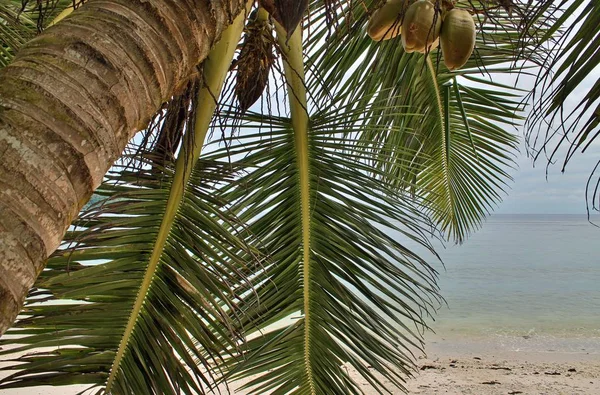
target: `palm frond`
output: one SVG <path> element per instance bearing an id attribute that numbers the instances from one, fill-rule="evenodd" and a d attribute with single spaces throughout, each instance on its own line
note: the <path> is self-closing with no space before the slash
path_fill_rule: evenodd
<path id="1" fill-rule="evenodd" d="M 298 169 L 294 161 L 295 154 L 293 130 L 288 119 L 266 119 L 256 116 L 257 123 L 247 126 L 270 131 L 271 141 L 260 140 L 258 135 L 249 134 L 243 138 L 244 151 L 256 151 L 243 161 L 254 171 L 239 181 L 239 185 L 231 192 L 239 201 L 240 218 L 249 224 L 249 231 L 259 237 L 273 263 L 251 280 L 260 285 L 243 304 L 247 335 L 290 316 L 293 322 L 285 328 L 259 336 L 248 342 L 247 361 L 234 370 L 234 378 L 250 375 L 260 375 L 250 384 L 258 394 L 277 388 L 277 393 L 290 391 L 299 386 L 296 393 L 310 393 L 309 369 L 313 378 L 314 393 L 348 393 L 348 388 L 358 391 L 341 365 L 349 362 L 376 388 L 385 389 L 372 372 L 380 373 L 400 387 L 413 366 L 411 353 L 422 347 L 417 327 L 426 326 L 423 316 L 434 307 L 437 293 L 433 269 L 404 244 L 417 243 L 427 246 L 428 222 L 408 196 L 391 198 L 393 191 L 367 175 L 368 168 L 351 155 L 332 152 L 329 147 L 339 144 L 340 135 L 333 134 L 326 121 L 312 118 L 310 136 L 309 161 L 311 202 L 309 262 L 305 262 L 298 179 Z M 310 265 L 310 292 L 306 295 L 304 265 Z M 309 303 L 312 319 L 297 318 L 305 309 L 305 300 Z M 305 360 L 306 350 L 302 345 L 308 345 L 310 360 Z M 231 147 L 232 152 L 242 153 L 242 149 Z"/>
<path id="2" fill-rule="evenodd" d="M 441 63 L 441 55 L 437 49 L 426 55 L 405 53 L 398 39 L 374 43 L 365 32 L 368 14 L 377 6 L 377 1 L 365 2 L 366 7 L 352 3 L 339 12 L 341 27 L 328 37 L 322 28 L 307 40 L 309 64 L 315 64 L 314 76 L 308 78 L 316 103 L 325 103 L 334 96 L 346 105 L 340 107 L 340 114 L 347 112 L 347 104 L 355 109 L 367 108 L 369 103 L 387 100 L 387 106 L 373 106 L 366 118 L 371 124 L 356 136 L 363 146 L 379 146 L 369 163 L 381 171 L 380 177 L 400 190 L 411 190 L 424 197 L 425 205 L 448 238 L 461 242 L 482 220 L 501 199 L 510 177 L 509 173 L 517 148 L 516 128 L 521 120 L 523 107 L 520 103 L 525 93 L 493 81 L 500 75 L 514 73 L 529 73 L 528 69 L 510 63 L 519 56 L 529 56 L 531 62 L 541 62 L 542 56 L 522 48 L 520 28 L 504 10 L 496 10 L 493 21 L 480 12 L 476 51 L 462 71 L 451 73 Z M 448 107 L 441 106 L 446 94 L 442 87 L 449 84 L 457 87 L 449 90 Z M 485 9 L 480 3 L 472 2 L 474 12 Z M 388 133 L 389 125 L 397 126 L 396 133 Z M 312 21 L 317 25 L 325 21 L 323 16 L 320 21 Z M 444 124 L 445 116 L 449 122 Z"/>
<path id="3" fill-rule="evenodd" d="M 242 158 L 234 164 L 245 167 L 247 174 L 224 189 L 228 200 L 234 202 L 232 209 L 248 227 L 248 232 L 259 239 L 270 260 L 250 278 L 256 288 L 239 303 L 243 331 L 248 336 L 243 359 L 228 365 L 230 379 L 252 377 L 245 388 L 252 393 L 360 393 L 360 388 L 348 375 L 342 364 L 349 363 L 376 388 L 382 391 L 391 389 L 376 376 L 381 374 L 399 389 L 414 367 L 413 353 L 422 348 L 421 331 L 426 325 L 424 318 L 439 301 L 433 268 L 407 246 L 415 244 L 432 253 L 428 238 L 431 234 L 431 224 L 408 194 L 399 194 L 369 174 L 374 171 L 365 164 L 365 155 L 353 140 L 344 137 L 347 130 L 340 128 L 336 112 L 317 111 L 309 117 L 298 29 L 289 40 L 289 50 L 284 50 L 285 72 L 291 117 L 246 112 L 234 145 L 212 154 L 214 158 Z M 231 111 L 231 124 L 236 125 L 236 111 Z M 279 46 L 286 49 L 285 34 Z M 272 324 L 277 324 L 275 329 L 266 328 Z"/>
<path id="4" fill-rule="evenodd" d="M 38 0 L 0 0 L 0 67 L 3 67 L 9 63 L 22 45 L 33 38 L 41 31 L 52 24 L 64 11 L 80 5 L 86 0 L 55 0 L 42 2 Z"/>
<path id="5" fill-rule="evenodd" d="M 30 15 L 21 13 L 21 2 L 14 0 L 4 0 L 0 2 L 0 67 L 3 67 L 11 61 L 16 51 L 26 42 L 35 36 L 37 23 Z"/>
<path id="6" fill-rule="evenodd" d="M 247 248 L 228 226 L 237 223 L 222 209 L 223 203 L 213 197 L 215 185 L 226 180 L 230 172 L 221 165 L 200 162 L 194 169 L 193 178 L 176 213 L 153 272 L 151 266 L 161 234 L 175 173 L 167 168 L 159 180 L 150 170 L 122 171 L 110 175 L 97 192 L 99 196 L 108 197 L 74 222 L 75 229 L 69 232 L 65 240 L 69 247 L 57 252 L 50 260 L 14 329 L 10 332 L 20 336 L 21 347 L 6 351 L 3 355 L 46 347 L 55 348 L 50 352 L 37 352 L 15 359 L 17 365 L 7 368 L 18 371 L 2 380 L 0 389 L 45 384 L 92 384 L 113 393 L 199 393 L 212 384 L 211 371 L 216 362 L 237 346 L 228 317 L 234 313 L 237 292 L 243 293 L 242 288 L 232 289 L 231 284 L 244 284 Z M 127 326 L 135 314 L 134 327 Z M 142 296 L 142 305 L 133 307 Z M 150 275 L 151 284 L 143 288 Z"/>

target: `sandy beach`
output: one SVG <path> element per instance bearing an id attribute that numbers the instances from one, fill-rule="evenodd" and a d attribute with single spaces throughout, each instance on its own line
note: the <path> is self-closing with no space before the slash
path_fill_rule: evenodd
<path id="1" fill-rule="evenodd" d="M 568 361 L 556 362 L 555 355 L 551 361 L 541 361 L 538 355 L 524 355 L 512 357 L 480 356 L 467 357 L 425 359 L 419 360 L 420 374 L 413 380 L 409 381 L 407 387 L 411 394 L 422 394 L 426 395 L 443 394 L 459 395 L 464 394 L 540 394 L 600 394 L 600 363 L 596 361 Z"/>
<path id="2" fill-rule="evenodd" d="M 546 355 L 530 353 L 527 354 L 496 356 L 492 355 L 448 357 L 435 356 L 428 358 L 422 358 L 418 360 L 419 372 L 415 377 L 407 381 L 406 387 L 409 394 L 434 395 L 521 395 L 600 395 L 600 362 L 598 356 L 590 357 L 560 354 Z M 360 385 L 363 392 L 367 395 L 379 394 L 351 368 L 346 369 Z M 245 392 L 232 389 L 223 393 L 244 394 Z M 400 390 L 392 390 L 392 394 L 402 394 Z"/>
<path id="3" fill-rule="evenodd" d="M 464 394 L 483 395 L 510 394 L 554 395 L 579 394 L 600 395 L 600 354 L 597 347 L 588 347 L 599 340 L 580 342 L 573 339 L 555 339 L 554 345 L 560 352 L 548 347 L 548 343 L 543 347 L 533 339 L 520 338 L 518 343 L 507 342 L 505 338 L 487 338 L 483 339 L 465 338 L 442 338 L 438 336 L 428 336 L 427 356 L 418 359 L 419 374 L 406 385 L 411 394 L 433 395 L 438 394 L 460 395 Z M 530 340 L 536 345 L 528 349 L 523 346 Z M 565 343 L 570 346 L 571 351 L 566 351 Z M 580 346 L 575 351 L 574 343 Z"/>
<path id="4" fill-rule="evenodd" d="M 526 351 L 519 351 L 503 348 L 502 344 L 482 343 L 466 339 L 461 340 L 470 346 L 465 346 L 455 339 L 434 339 L 427 347 L 427 357 L 421 356 L 418 360 L 419 371 L 415 378 L 408 380 L 406 386 L 410 394 L 435 395 L 439 394 L 458 395 L 515 395 L 519 394 L 536 395 L 560 395 L 573 394 L 600 395 L 600 354 L 583 350 L 578 352 Z M 1 395 L 63 395 L 74 394 L 86 388 L 85 386 L 61 387 L 63 388 L 41 387 L 0 391 Z M 358 381 L 366 395 L 378 393 L 360 378 L 352 368 L 348 368 L 349 373 Z M 233 385 L 227 393 L 245 394 L 240 391 L 234 391 L 237 385 Z M 0 372 L 0 377 L 5 377 L 8 372 Z M 0 362 L 0 367 L 7 365 Z M 458 345 L 463 351 L 457 350 Z"/>
<path id="5" fill-rule="evenodd" d="M 509 352 L 498 355 L 488 354 L 451 356 L 445 355 L 433 355 L 428 358 L 419 359 L 418 363 L 420 371 L 414 379 L 408 381 L 407 388 L 411 394 L 435 395 L 440 394 L 458 395 L 467 394 L 479 395 L 522 394 L 550 395 L 569 394 L 600 394 L 600 356 L 587 354 L 537 353 L 522 353 Z M 364 388 L 366 394 L 375 394 L 376 392 Z"/>

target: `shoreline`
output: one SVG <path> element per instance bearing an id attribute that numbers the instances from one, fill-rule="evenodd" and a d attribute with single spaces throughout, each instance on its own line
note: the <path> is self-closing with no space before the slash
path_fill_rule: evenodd
<path id="1" fill-rule="evenodd" d="M 592 336 L 576 336 L 568 337 L 552 335 L 489 335 L 485 336 L 461 335 L 446 333 L 442 335 L 429 333 L 425 335 L 426 356 L 434 356 L 439 358 L 456 356 L 457 357 L 472 357 L 482 354 L 494 357 L 518 361 L 528 361 L 547 362 L 551 361 L 564 362 L 600 362 L 600 337 Z"/>

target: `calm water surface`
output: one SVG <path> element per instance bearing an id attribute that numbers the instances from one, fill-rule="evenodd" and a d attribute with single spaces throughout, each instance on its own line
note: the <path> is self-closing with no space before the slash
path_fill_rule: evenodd
<path id="1" fill-rule="evenodd" d="M 590 224 L 585 215 L 494 215 L 463 246 L 452 246 L 439 252 L 447 268 L 440 271 L 440 287 L 448 305 L 441 308 L 432 327 L 441 337 L 462 336 L 487 338 L 513 349 L 532 350 L 546 349 L 550 351 L 587 351 L 600 353 L 600 229 Z M 600 225 L 600 219 L 596 217 L 593 222 Z"/>

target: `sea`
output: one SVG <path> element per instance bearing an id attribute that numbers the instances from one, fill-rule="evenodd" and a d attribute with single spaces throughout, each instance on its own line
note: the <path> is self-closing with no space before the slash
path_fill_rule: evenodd
<path id="1" fill-rule="evenodd" d="M 510 351 L 555 352 L 600 354 L 600 227 L 600 216 L 592 217 L 590 223 L 586 215 L 492 215 L 464 244 L 438 249 L 446 268 L 438 266 L 441 292 L 446 301 L 430 325 L 435 334 L 425 337 L 441 343 L 463 348 L 475 344 L 486 344 L 493 348 Z"/>

